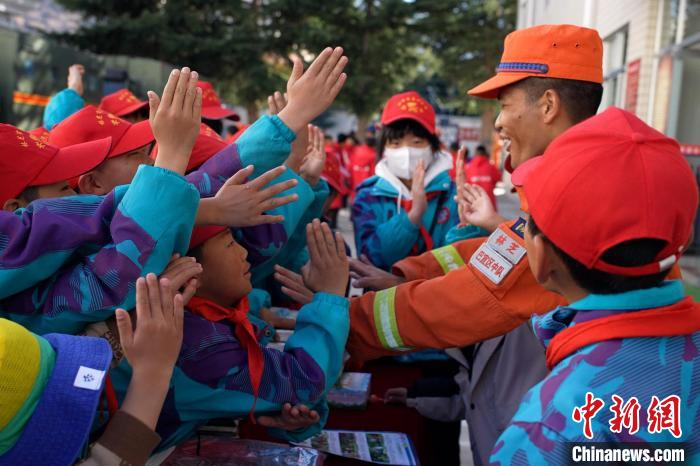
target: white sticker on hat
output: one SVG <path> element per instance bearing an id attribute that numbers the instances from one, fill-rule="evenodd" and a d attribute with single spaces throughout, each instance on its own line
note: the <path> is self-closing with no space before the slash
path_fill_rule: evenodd
<path id="1" fill-rule="evenodd" d="M 485 275 L 492 283 L 499 284 L 504 279 L 514 266 L 507 260 L 489 246 L 488 243 L 484 243 L 479 248 L 472 256 L 469 263 Z"/>
<path id="2" fill-rule="evenodd" d="M 487 242 L 489 246 L 512 264 L 518 264 L 525 255 L 527 250 L 508 234 L 500 227 L 499 227 L 490 235 Z"/>
<path id="3" fill-rule="evenodd" d="M 97 391 L 101 389 L 103 379 L 105 375 L 105 371 L 95 369 L 83 366 L 80 366 L 74 382 L 74 387 L 87 389 Z"/>

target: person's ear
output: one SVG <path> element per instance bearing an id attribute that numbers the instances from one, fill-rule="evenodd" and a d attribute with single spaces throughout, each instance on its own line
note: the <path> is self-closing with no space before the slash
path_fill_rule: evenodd
<path id="1" fill-rule="evenodd" d="M 81 194 L 104 195 L 106 193 L 99 178 L 95 172 L 90 172 L 83 175 L 79 178 L 78 185 L 79 190 Z"/>
<path id="2" fill-rule="evenodd" d="M 531 270 L 537 282 L 543 285 L 552 277 L 553 267 L 552 255 L 554 252 L 546 243 L 542 235 L 538 234 L 533 236 L 530 246 L 528 249 L 528 258 Z"/>
<path id="3" fill-rule="evenodd" d="M 543 118 L 543 122 L 546 124 L 550 124 L 559 116 L 562 111 L 562 105 L 560 96 L 554 89 L 547 89 L 540 99 Z"/>
<path id="4" fill-rule="evenodd" d="M 5 201 L 3 206 L 3 210 L 10 212 L 14 212 L 16 210 L 20 208 L 26 207 L 27 203 L 23 201 L 20 199 L 14 198 L 12 198 Z"/>

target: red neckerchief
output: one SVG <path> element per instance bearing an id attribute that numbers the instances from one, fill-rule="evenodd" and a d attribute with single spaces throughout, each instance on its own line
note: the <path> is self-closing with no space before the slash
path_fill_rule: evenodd
<path id="1" fill-rule="evenodd" d="M 579 349 L 594 343 L 615 339 L 639 337 L 662 337 L 688 335 L 700 330 L 700 307 L 690 296 L 677 303 L 667 307 L 631 312 L 625 312 L 609 317 L 594 319 L 587 322 L 578 323 L 560 332 L 551 339 L 546 351 L 546 358 L 547 366 L 550 370 L 562 360 Z"/>
<path id="2" fill-rule="evenodd" d="M 420 233 L 425 243 L 427 252 L 433 249 L 433 242 L 432 238 L 430 234 L 425 227 L 421 224 L 419 228 Z M 401 207 L 407 212 L 411 211 L 412 204 L 412 200 L 401 199 Z M 429 201 L 439 195 L 437 192 L 427 193 L 427 200 Z M 418 254 L 418 246 L 414 245 L 412 252 L 414 255 Z"/>
<path id="3" fill-rule="evenodd" d="M 233 324 L 236 338 L 247 352 L 248 366 L 254 398 L 253 406 L 250 412 L 250 420 L 255 423 L 253 415 L 258 396 L 264 368 L 264 358 L 262 349 L 259 344 L 253 326 L 248 318 L 249 302 L 247 297 L 242 298 L 234 308 L 226 308 L 206 299 L 196 296 L 191 298 L 187 306 L 189 311 L 210 321 L 216 322 L 226 320 Z"/>

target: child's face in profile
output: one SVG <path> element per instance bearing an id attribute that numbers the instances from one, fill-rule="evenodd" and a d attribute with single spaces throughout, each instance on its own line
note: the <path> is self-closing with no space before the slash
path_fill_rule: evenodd
<path id="1" fill-rule="evenodd" d="M 203 268 L 203 272 L 200 277 L 200 287 L 196 295 L 210 299 L 220 305 L 225 306 L 232 306 L 252 290 L 250 269 L 250 265 L 247 261 L 247 250 L 235 241 L 232 236 L 230 230 L 226 230 L 205 242 L 201 247 L 201 264 Z"/>
<path id="2" fill-rule="evenodd" d="M 107 159 L 101 164 L 91 173 L 97 184 L 90 194 L 104 195 L 110 192 L 117 186 L 126 184 L 130 184 L 140 164 L 153 165 L 153 161 L 149 154 L 153 145 L 149 144 L 131 152 L 122 155 Z"/>

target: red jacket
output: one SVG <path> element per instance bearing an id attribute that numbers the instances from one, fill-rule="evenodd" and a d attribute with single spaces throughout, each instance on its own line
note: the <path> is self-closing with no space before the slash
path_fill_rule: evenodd
<path id="1" fill-rule="evenodd" d="M 495 208 L 496 200 L 493 190 L 497 182 L 501 180 L 502 174 L 498 168 L 494 165 L 485 156 L 476 156 L 465 166 L 465 182 L 478 185 L 487 192 Z"/>
<path id="2" fill-rule="evenodd" d="M 355 147 L 350 156 L 350 165 L 349 169 L 350 173 L 351 195 L 354 199 L 354 192 L 357 186 L 369 177 L 373 176 L 376 163 L 376 150 L 369 146 L 363 144 Z"/>

